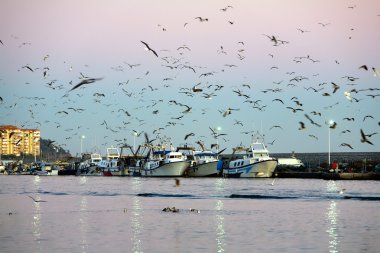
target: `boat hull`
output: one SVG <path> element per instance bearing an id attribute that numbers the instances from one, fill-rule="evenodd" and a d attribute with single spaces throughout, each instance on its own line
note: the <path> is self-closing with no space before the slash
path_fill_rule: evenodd
<path id="1" fill-rule="evenodd" d="M 218 172 L 218 162 L 220 161 L 214 161 L 210 162 L 201 164 L 194 165 L 188 168 L 187 172 L 187 176 L 192 177 L 213 177 L 218 176 L 219 172 L 220 174 L 220 169 Z"/>
<path id="2" fill-rule="evenodd" d="M 124 171 L 119 169 L 115 169 L 111 170 L 104 169 L 102 172 L 103 176 L 129 176 L 129 171 L 128 169 L 124 169 Z"/>
<path id="3" fill-rule="evenodd" d="M 265 178 L 272 177 L 272 175 L 278 163 L 277 159 L 271 159 L 269 160 L 259 161 L 248 165 L 236 168 L 232 168 L 224 169 L 223 172 L 224 177 L 229 177 L 250 178 Z"/>
<path id="4" fill-rule="evenodd" d="M 189 167 L 190 163 L 189 161 L 177 161 L 179 162 L 166 163 L 158 167 L 151 169 L 144 168 L 141 172 L 141 176 L 146 177 L 178 177 L 183 176 L 186 170 Z"/>

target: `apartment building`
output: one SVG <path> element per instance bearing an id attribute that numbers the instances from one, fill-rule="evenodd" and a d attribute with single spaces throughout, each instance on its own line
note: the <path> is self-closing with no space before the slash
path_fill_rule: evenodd
<path id="1" fill-rule="evenodd" d="M 36 129 L 21 129 L 15 126 L 11 125 L 0 125 L 0 154 L 5 155 L 14 155 L 19 156 L 23 154 L 29 154 L 37 156 L 41 155 L 40 154 L 40 130 Z"/>

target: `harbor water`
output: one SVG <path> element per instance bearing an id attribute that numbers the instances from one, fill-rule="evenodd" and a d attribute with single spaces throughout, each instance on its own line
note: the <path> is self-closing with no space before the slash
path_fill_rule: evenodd
<path id="1" fill-rule="evenodd" d="M 380 184 L 376 181 L 334 181 L 314 179 L 236 179 L 214 178 L 181 178 L 178 187 L 172 178 L 43 176 L 0 176 L 0 252 L 214 252 L 378 252 L 380 247 Z M 163 212 L 164 207 L 175 207 L 179 212 Z"/>

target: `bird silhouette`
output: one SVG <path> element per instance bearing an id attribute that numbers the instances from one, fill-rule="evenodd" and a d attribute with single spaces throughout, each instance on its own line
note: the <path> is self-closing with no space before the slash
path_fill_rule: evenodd
<path id="1" fill-rule="evenodd" d="M 350 144 L 346 143 L 341 143 L 340 146 L 345 146 L 351 149 L 353 149 L 353 148 Z"/>
<path id="2" fill-rule="evenodd" d="M 158 55 L 155 50 L 152 49 L 146 42 L 142 41 L 140 42 L 142 43 L 146 46 L 146 50 L 151 51 L 157 58 L 158 56 Z"/>
<path id="3" fill-rule="evenodd" d="M 189 138 L 191 136 L 195 136 L 195 134 L 194 133 L 191 133 L 187 134 L 184 138 L 184 140 L 188 140 L 186 139 Z"/>
<path id="4" fill-rule="evenodd" d="M 306 128 L 304 122 L 300 121 L 299 123 L 300 125 L 299 130 L 307 129 Z"/>
<path id="5" fill-rule="evenodd" d="M 103 79 L 104 78 L 86 78 L 88 79 L 84 79 L 72 88 L 69 91 L 69 92 L 78 88 L 83 85 L 88 84 L 90 84 Z"/>
<path id="6" fill-rule="evenodd" d="M 38 203 L 39 202 L 48 202 L 43 200 L 38 200 L 34 198 L 33 197 L 28 195 L 28 197 L 32 199 L 33 201 Z"/>
<path id="7" fill-rule="evenodd" d="M 366 135 L 365 134 L 362 129 L 360 129 L 361 137 L 361 142 L 363 143 L 367 143 L 371 145 L 375 145 L 373 143 L 368 140 Z"/>
<path id="8" fill-rule="evenodd" d="M 330 83 L 333 85 L 333 93 L 335 93 L 340 87 L 340 86 L 333 82 Z"/>
<path id="9" fill-rule="evenodd" d="M 208 18 L 197 17 L 194 19 L 198 19 L 201 23 L 202 22 L 208 21 Z"/>

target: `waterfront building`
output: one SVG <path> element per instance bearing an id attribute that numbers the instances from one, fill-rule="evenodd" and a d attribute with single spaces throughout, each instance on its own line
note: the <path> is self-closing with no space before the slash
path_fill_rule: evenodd
<path id="1" fill-rule="evenodd" d="M 41 155 L 40 154 L 40 130 L 36 129 L 22 129 L 12 125 L 0 125 L 0 155 L 14 155 L 19 156 L 23 154 L 29 154 L 37 156 Z"/>

